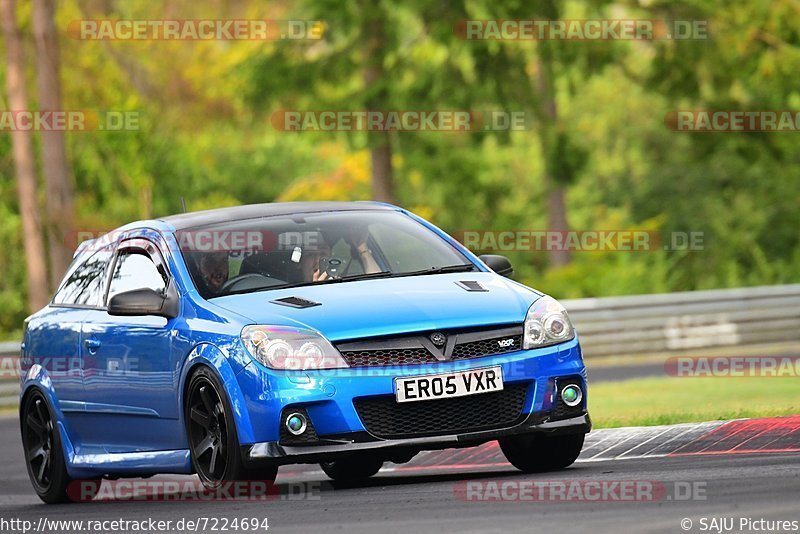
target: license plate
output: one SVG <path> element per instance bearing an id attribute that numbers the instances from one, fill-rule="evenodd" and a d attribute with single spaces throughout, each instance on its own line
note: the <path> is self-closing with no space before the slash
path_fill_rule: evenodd
<path id="1" fill-rule="evenodd" d="M 496 367 L 477 369 L 461 372 L 400 378 L 395 378 L 396 399 L 398 403 L 457 397 L 499 391 L 503 389 L 502 370 L 500 366 Z"/>

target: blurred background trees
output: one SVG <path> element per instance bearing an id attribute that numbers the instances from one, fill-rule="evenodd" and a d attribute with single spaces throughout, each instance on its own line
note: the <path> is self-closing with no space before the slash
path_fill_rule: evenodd
<path id="1" fill-rule="evenodd" d="M 139 130 L 70 132 L 62 136 L 67 170 L 63 175 L 56 142 L 40 134 L 28 136 L 38 178 L 31 181 L 15 167 L 10 133 L 0 132 L 0 248 L 5 252 L 0 280 L 0 336 L 14 336 L 27 312 L 42 298 L 35 268 L 24 256 L 40 256 L 54 278 L 64 269 L 52 253 L 68 230 L 99 232 L 132 220 L 179 212 L 183 196 L 190 210 L 276 200 L 384 198 L 411 209 L 452 233 L 468 230 L 595 230 L 640 229 L 659 233 L 667 244 L 671 232 L 704 232 L 704 250 L 656 250 L 638 253 L 510 251 L 519 280 L 564 298 L 794 282 L 800 273 L 800 133 L 682 133 L 666 128 L 663 117 L 673 109 L 800 109 L 800 7 L 793 1 L 754 2 L 710 0 L 524 1 L 455 0 L 443 2 L 334 1 L 176 0 L 167 4 L 113 0 L 60 0 L 54 12 L 55 41 L 47 41 L 46 10 L 51 1 L 16 2 L 19 51 L 5 30 L 0 108 L 8 110 L 19 105 L 13 94 L 22 75 L 30 109 L 52 107 L 56 90 L 39 74 L 60 66 L 62 109 L 139 112 Z M 459 19 L 556 19 L 627 18 L 708 20 L 709 39 L 680 41 L 465 41 L 453 32 Z M 323 40 L 238 41 L 81 41 L 67 34 L 69 22 L 79 19 L 293 19 L 325 21 Z M 509 132 L 283 132 L 271 125 L 272 114 L 279 110 L 426 110 L 525 111 L 528 129 Z M 32 195 L 47 238 L 38 253 L 21 216 Z M 2 0 L 4 28 L 9 29 L 8 0 Z M 53 187 L 52 176 L 67 176 L 58 192 Z M 14 71 L 14 54 L 21 54 L 22 72 Z"/>
<path id="2" fill-rule="evenodd" d="M 43 240 L 36 173 L 31 132 L 16 130 L 10 133 L 13 149 L 12 154 L 16 179 L 19 217 L 21 224 L 21 236 L 24 252 L 28 300 L 30 310 L 45 305 L 49 298 L 46 255 Z M 16 20 L 16 8 L 14 0 L 1 0 L 0 8 L 6 52 L 6 80 L 9 109 L 16 110 L 28 109 L 28 102 L 22 44 Z"/>

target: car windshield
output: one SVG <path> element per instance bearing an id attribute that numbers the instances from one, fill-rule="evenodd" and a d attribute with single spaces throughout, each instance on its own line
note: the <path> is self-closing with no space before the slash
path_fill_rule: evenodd
<path id="1" fill-rule="evenodd" d="M 474 270 L 474 266 L 465 256 L 434 232 L 405 214 L 392 211 L 343 211 L 268 217 L 235 221 L 176 232 L 181 251 L 195 285 L 202 296 L 207 299 L 226 295 L 324 283 L 339 283 L 368 278 L 421 275 Z"/>

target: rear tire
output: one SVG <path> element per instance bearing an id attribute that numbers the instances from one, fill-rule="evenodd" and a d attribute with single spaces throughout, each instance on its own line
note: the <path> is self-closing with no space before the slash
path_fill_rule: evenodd
<path id="1" fill-rule="evenodd" d="M 573 434 L 550 436 L 538 434 L 527 434 L 505 438 L 499 440 L 501 449 L 508 461 L 515 467 L 524 472 L 539 472 L 563 469 L 571 465 L 578 458 L 584 443 L 585 434 Z"/>
<path id="2" fill-rule="evenodd" d="M 376 474 L 380 470 L 384 463 L 382 458 L 376 456 L 366 455 L 358 455 L 319 464 L 328 477 L 335 481 L 345 483 L 352 483 L 364 480 Z"/>
<path id="3" fill-rule="evenodd" d="M 185 421 L 192 463 L 203 485 L 212 491 L 222 488 L 227 481 L 262 481 L 272 484 L 277 476 L 277 467 L 264 467 L 250 470 L 244 466 L 233 416 L 224 388 L 214 373 L 206 367 L 200 367 L 191 377 L 187 391 L 185 406 Z"/>

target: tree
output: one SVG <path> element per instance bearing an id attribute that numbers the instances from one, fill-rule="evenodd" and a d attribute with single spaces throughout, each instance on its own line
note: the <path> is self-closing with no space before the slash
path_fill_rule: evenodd
<path id="1" fill-rule="evenodd" d="M 41 131 L 42 143 L 43 167 L 46 189 L 46 224 L 50 262 L 50 273 L 51 285 L 55 288 L 66 270 L 72 254 L 67 245 L 72 234 L 73 206 L 73 193 L 63 131 Z M 33 24 L 36 49 L 36 64 L 39 107 L 41 111 L 57 111 L 62 109 L 59 50 L 57 34 L 54 19 L 54 0 L 34 0 Z"/>
<path id="2" fill-rule="evenodd" d="M 364 88 L 367 93 L 366 104 L 368 110 L 382 110 L 387 100 L 384 65 L 386 52 L 385 21 L 383 14 L 379 6 L 365 6 L 365 10 L 370 14 L 363 18 L 363 25 L 362 34 L 366 43 L 364 62 Z M 372 196 L 374 200 L 392 203 L 395 202 L 394 193 L 391 140 L 389 132 L 375 132 L 371 149 L 372 187 Z"/>
<path id="3" fill-rule="evenodd" d="M 401 108 L 394 80 L 398 75 L 397 66 L 387 66 L 397 55 L 397 16 L 405 7 L 384 1 L 360 0 L 345 5 L 329 0 L 307 0 L 292 6 L 305 17 L 316 15 L 327 24 L 324 39 L 305 43 L 290 40 L 275 43 L 258 51 L 249 64 L 251 74 L 249 96 L 253 105 L 274 104 L 299 106 L 313 104 L 317 106 L 321 104 L 327 109 L 388 111 Z M 397 143 L 393 143 L 393 133 L 388 131 L 350 132 L 346 135 L 352 144 L 367 145 L 370 151 L 372 195 L 372 199 L 396 203 L 395 174 L 392 158 Z"/>
<path id="4" fill-rule="evenodd" d="M 616 59 L 622 47 L 612 42 L 539 40 L 534 42 L 484 40 L 466 40 L 462 45 L 468 48 L 475 70 L 480 73 L 480 85 L 463 80 L 469 90 L 468 99 L 474 100 L 476 96 L 504 110 L 522 110 L 533 116 L 531 138 L 541 149 L 541 163 L 535 167 L 531 165 L 532 182 L 541 181 L 544 189 L 547 230 L 553 232 L 569 231 L 568 210 L 566 198 L 567 189 L 577 181 L 586 156 L 576 142 L 577 132 L 562 116 L 558 103 L 570 104 L 579 98 L 583 88 L 593 77 L 602 73 L 604 67 Z M 493 19 L 504 20 L 551 20 L 602 18 L 606 0 L 589 4 L 543 0 L 532 4 L 524 2 L 500 4 L 489 1 L 467 1 L 460 7 L 450 6 L 449 20 L 453 20 L 461 11 L 461 18 L 469 20 Z M 570 252 L 566 249 L 547 250 L 549 266 L 560 267 L 570 263 Z M 442 16 L 439 12 L 433 11 L 426 18 L 431 26 Z M 450 50 L 455 49 L 450 36 L 446 37 Z M 464 76 L 457 73 L 447 73 L 456 80 Z"/>
<path id="5" fill-rule="evenodd" d="M 671 132 L 672 145 L 648 152 L 654 168 L 646 187 L 633 197 L 633 216 L 641 219 L 663 214 L 671 230 L 705 232 L 705 246 L 702 251 L 677 253 L 674 269 L 677 287 L 688 289 L 715 287 L 721 278 L 728 287 L 795 281 L 800 259 L 800 209 L 800 182 L 797 162 L 800 144 L 792 132 L 754 132 L 726 133 Z M 800 24 L 797 4 L 789 0 L 743 3 L 733 10 L 728 3 L 717 0 L 710 2 L 646 2 L 648 19 L 708 21 L 708 38 L 695 40 L 663 40 L 653 43 L 654 55 L 650 68 L 640 76 L 646 89 L 667 98 L 669 111 L 695 109 L 752 111 L 797 109 L 800 72 Z"/>
<path id="6" fill-rule="evenodd" d="M 22 225 L 26 267 L 29 310 L 37 310 L 48 302 L 46 259 L 41 228 L 37 195 L 37 186 L 31 132 L 17 129 L 11 131 L 20 215 Z M 23 53 L 16 19 L 15 0 L 0 0 L 0 11 L 5 39 L 7 63 L 6 80 L 11 111 L 20 111 L 29 109 L 25 83 Z"/>

